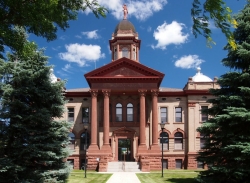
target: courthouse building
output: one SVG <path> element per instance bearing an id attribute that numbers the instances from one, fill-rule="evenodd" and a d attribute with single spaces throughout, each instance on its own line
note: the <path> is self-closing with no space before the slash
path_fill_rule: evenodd
<path id="1" fill-rule="evenodd" d="M 195 158 L 203 143 L 202 135 L 195 130 L 210 116 L 201 113 L 201 109 L 210 107 L 210 103 L 205 102 L 210 98 L 214 97 L 207 92 L 211 88 L 219 88 L 217 82 L 217 78 L 212 79 L 202 74 L 199 67 L 193 77 L 187 78 L 187 82 L 183 89 L 168 88 L 160 86 L 165 74 L 146 66 L 142 64 L 144 60 L 140 60 L 140 46 L 141 42 L 133 24 L 126 19 L 119 22 L 115 29 L 109 44 L 112 53 L 110 63 L 85 74 L 84 76 L 90 88 L 80 88 L 67 90 L 65 95 L 68 102 L 65 106 L 67 109 L 64 115 L 65 119 L 73 123 L 72 131 L 69 135 L 71 142 L 70 147 L 73 151 L 72 155 L 67 159 L 74 164 L 74 169 L 79 169 L 84 162 L 85 156 L 85 138 L 87 138 L 87 152 L 86 156 L 88 165 L 88 169 L 99 169 L 99 171 L 107 171 L 108 162 L 129 161 L 134 161 L 139 162 L 142 171 L 158 170 L 161 169 L 161 158 L 163 150 L 163 162 L 164 168 L 173 169 L 177 168 L 190 169 L 195 169 L 204 167 L 201 163 L 197 162 Z M 166 123 L 163 132 L 159 123 Z M 88 123 L 89 126 L 85 132 L 84 123 Z"/>

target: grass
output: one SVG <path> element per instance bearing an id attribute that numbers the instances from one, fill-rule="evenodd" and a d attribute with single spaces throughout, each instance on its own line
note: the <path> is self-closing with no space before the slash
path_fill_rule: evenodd
<path id="1" fill-rule="evenodd" d="M 161 171 L 153 171 L 149 173 L 136 173 L 137 176 L 141 182 L 142 183 L 196 183 L 195 177 L 196 178 L 199 172 L 200 171 L 184 170 L 164 170 L 164 174 L 162 175 L 165 177 L 160 177 L 162 176 Z M 88 171 L 87 174 L 87 178 L 84 178 L 84 171 L 82 170 L 73 170 L 70 175 L 68 181 L 68 183 L 104 183 L 111 177 L 112 173 L 98 173 L 94 171 Z"/>
<path id="2" fill-rule="evenodd" d="M 104 174 L 98 173 L 94 171 L 88 171 L 86 175 L 86 178 L 84 178 L 84 171 L 82 170 L 73 170 L 70 175 L 68 181 L 68 183 L 104 183 L 111 177 L 112 173 L 108 174 Z"/>
<path id="3" fill-rule="evenodd" d="M 159 171 L 152 172 L 147 174 L 148 173 L 138 173 L 136 174 L 139 179 L 141 182 L 142 183 L 197 183 L 196 180 L 196 178 L 199 172 L 198 171 L 184 170 L 164 170 L 163 176 L 162 178 L 162 173 Z"/>

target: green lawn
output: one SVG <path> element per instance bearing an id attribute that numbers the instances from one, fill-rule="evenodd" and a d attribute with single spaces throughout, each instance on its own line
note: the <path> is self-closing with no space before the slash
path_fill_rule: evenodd
<path id="1" fill-rule="evenodd" d="M 138 173 L 136 174 L 139 179 L 141 182 L 142 183 L 196 183 L 195 177 L 196 178 L 199 172 L 198 171 L 182 170 L 164 170 L 163 176 L 162 178 L 162 173 L 159 171 L 152 172 L 147 174 L 148 173 Z"/>
<path id="2" fill-rule="evenodd" d="M 164 177 L 161 177 L 161 171 L 154 171 L 150 173 L 138 173 L 136 174 L 139 179 L 142 183 L 196 183 L 195 179 L 200 171 L 182 170 L 164 170 Z M 73 170 L 70 175 L 68 181 L 68 183 L 104 183 L 110 178 L 112 174 L 109 174 L 105 173 L 105 174 L 94 172 L 96 171 L 88 171 L 87 174 L 87 178 L 84 178 L 84 171 L 82 170 Z"/>
<path id="3" fill-rule="evenodd" d="M 87 174 L 86 178 L 84 178 L 84 171 L 82 170 L 73 170 L 70 175 L 68 181 L 68 183 L 104 183 L 110 178 L 112 174 L 104 174 L 98 173 L 94 171 L 88 171 Z"/>

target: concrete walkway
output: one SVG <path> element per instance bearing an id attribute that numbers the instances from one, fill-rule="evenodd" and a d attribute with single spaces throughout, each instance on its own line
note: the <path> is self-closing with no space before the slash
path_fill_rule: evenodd
<path id="1" fill-rule="evenodd" d="M 141 183 L 138 178 L 134 172 L 114 172 L 113 174 L 106 183 Z"/>

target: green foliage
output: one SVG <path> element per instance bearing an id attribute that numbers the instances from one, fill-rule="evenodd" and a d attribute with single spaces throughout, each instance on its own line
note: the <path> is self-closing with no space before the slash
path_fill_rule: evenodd
<path id="1" fill-rule="evenodd" d="M 42 183 L 46 182 L 53 183 L 65 182 L 70 171 L 70 167 L 66 161 L 69 154 L 69 149 L 67 148 L 68 140 L 68 135 L 70 127 L 69 123 L 62 121 L 56 121 L 56 119 L 62 117 L 64 110 L 64 98 L 63 94 L 64 82 L 62 81 L 52 83 L 50 77 L 50 72 L 51 66 L 47 66 L 48 57 L 44 56 L 43 50 L 39 50 L 35 43 L 26 41 L 22 50 L 20 50 L 13 54 L 9 54 L 6 63 L 1 59 L 0 71 L 1 75 L 11 74 L 12 78 L 1 84 L 1 102 L 2 108 L 0 112 L 0 118 L 9 121 L 4 126 L 4 130 L 0 130 L 0 182 L 11 183 Z"/>
<path id="2" fill-rule="evenodd" d="M 208 46 L 211 46 L 211 42 L 212 43 L 216 44 L 212 41 L 211 34 L 211 30 L 209 27 L 209 22 L 210 20 L 214 20 L 215 26 L 221 29 L 221 30 L 225 35 L 227 39 L 230 46 L 234 49 L 236 49 L 236 46 L 232 31 L 231 30 L 231 26 L 232 26 L 236 28 L 238 24 L 237 23 L 233 17 L 231 16 L 232 10 L 226 5 L 225 0 L 206 0 L 202 5 L 200 1 L 201 0 L 193 0 L 193 6 L 191 10 L 191 14 L 193 18 L 193 34 L 197 37 L 198 34 L 202 34 L 207 40 Z"/>
<path id="3" fill-rule="evenodd" d="M 24 42 L 23 37 L 25 35 L 19 35 L 15 28 L 16 27 L 24 27 L 26 32 L 34 34 L 45 38 L 49 41 L 56 39 L 56 33 L 58 28 L 64 30 L 69 27 L 69 20 L 75 20 L 79 11 L 84 11 L 88 8 L 99 18 L 100 16 L 104 17 L 107 10 L 99 5 L 97 0 L 41 0 L 37 1 L 31 0 L 1 0 L 0 13 L 0 53 L 4 51 L 4 46 L 7 46 L 14 51 L 20 49 L 23 45 Z M 0 54 L 0 58 L 4 58 L 2 54 Z"/>
<path id="4" fill-rule="evenodd" d="M 220 89 L 211 89 L 211 94 L 215 95 L 216 99 L 209 100 L 214 106 L 207 111 L 213 117 L 203 124 L 198 130 L 201 133 L 205 135 L 206 141 L 204 149 L 199 153 L 198 160 L 206 163 L 209 167 L 207 171 L 201 172 L 198 178 L 199 182 L 236 183 L 240 182 L 245 183 L 249 182 L 250 176 L 250 96 L 250 28 L 250 24 L 249 20 L 250 16 L 250 4 L 249 1 L 245 7 L 235 18 L 238 23 L 238 28 L 233 33 L 236 43 L 237 49 L 233 49 L 229 44 L 224 48 L 229 51 L 227 57 L 223 59 L 222 62 L 225 66 L 229 67 L 231 71 L 221 76 L 221 77 L 218 81 L 221 87 Z"/>

